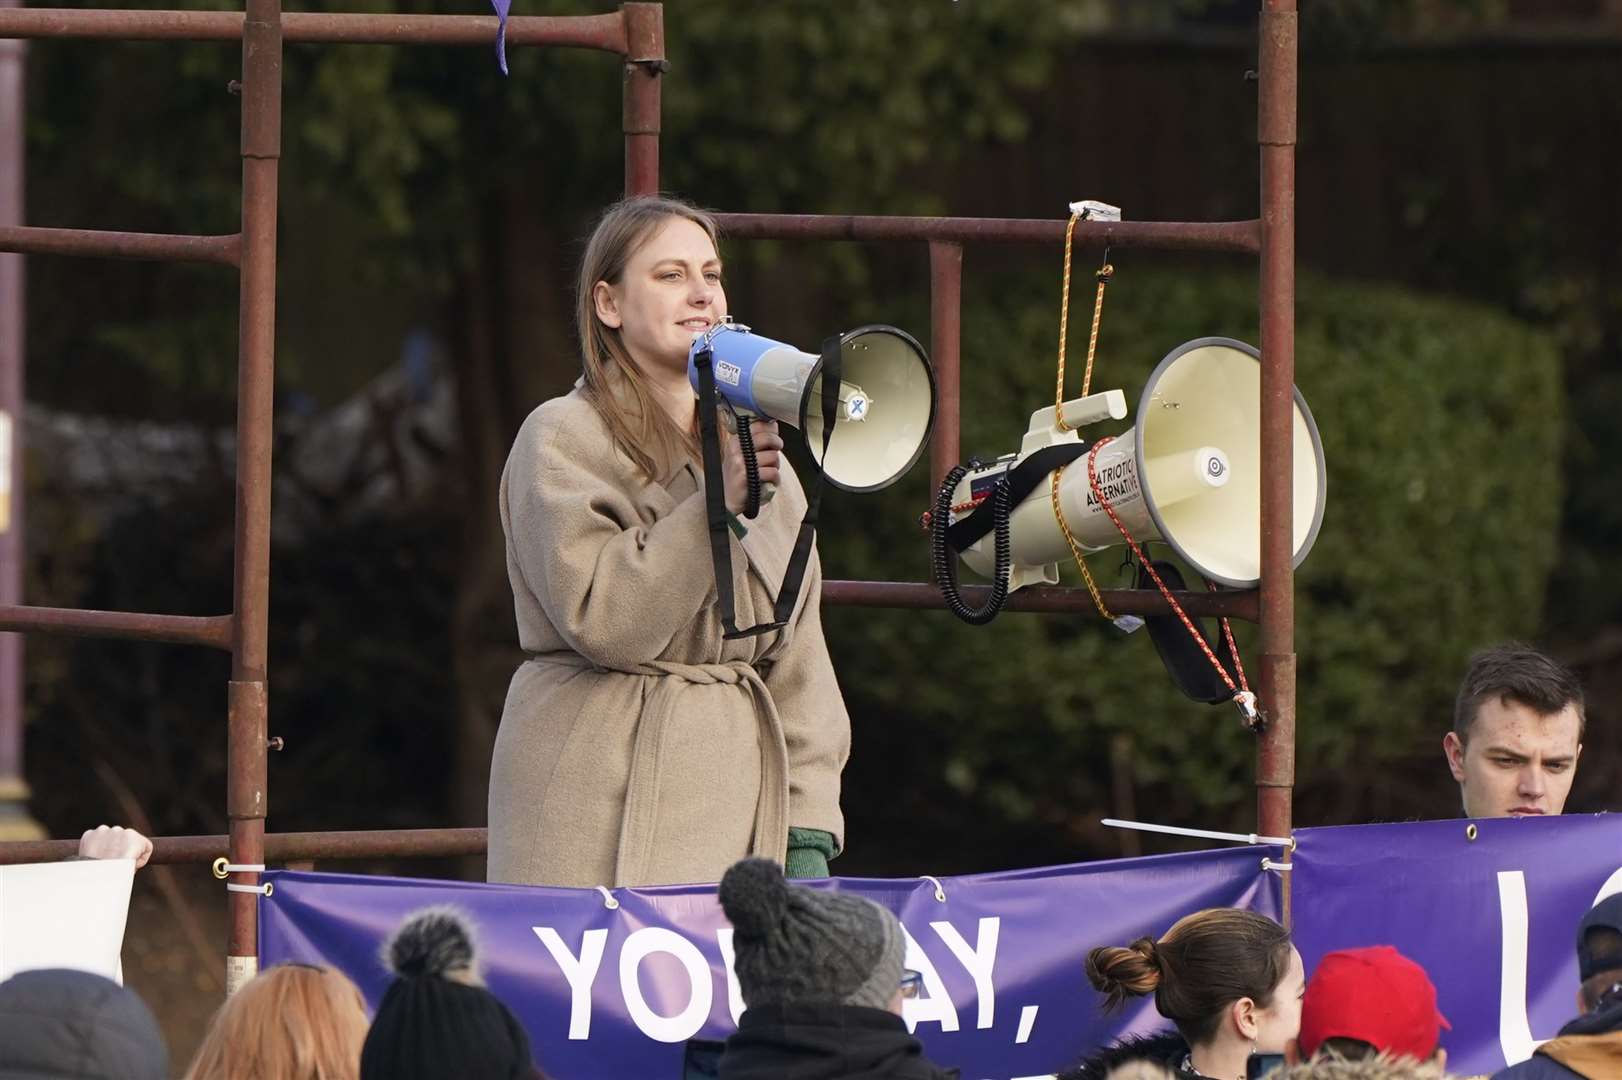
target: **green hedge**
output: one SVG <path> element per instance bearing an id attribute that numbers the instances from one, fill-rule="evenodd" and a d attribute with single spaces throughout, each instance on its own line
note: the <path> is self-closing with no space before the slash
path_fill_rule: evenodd
<path id="1" fill-rule="evenodd" d="M 1559 355 L 1548 337 L 1494 311 L 1448 299 L 1304 277 L 1297 288 L 1297 381 L 1321 429 L 1329 471 L 1327 511 L 1317 545 L 1297 576 L 1300 821 L 1333 819 L 1340 805 L 1396 815 L 1450 812 L 1454 796 L 1441 775 L 1428 790 L 1396 790 L 1386 766 L 1434 754 L 1465 657 L 1482 644 L 1535 631 L 1556 548 L 1562 403 Z M 946 614 L 829 608 L 827 629 L 858 736 L 847 788 L 858 861 L 864 858 L 859 823 L 878 828 L 898 797 L 945 832 L 1000 834 L 1047 856 L 1097 845 L 1096 817 L 1114 807 L 1119 765 L 1129 761 L 1137 811 L 1152 821 L 1250 822 L 1253 741 L 1230 708 L 1189 703 L 1171 687 L 1145 634 L 1126 637 L 1096 618 L 1006 613 L 987 628 L 967 627 Z M 1010 274 L 965 286 L 963 451 L 989 457 L 1016 448 L 1030 411 L 1052 401 L 1057 305 L 1055 274 Z M 1217 333 L 1257 342 L 1255 277 L 1227 272 L 1150 271 L 1126 266 L 1110 289 L 1093 389 L 1123 386 L 1134 409 L 1143 379 L 1164 354 L 1186 339 Z M 879 496 L 841 498 L 821 540 L 828 577 L 926 578 L 928 546 L 915 521 L 929 498 L 922 464 L 906 482 Z M 1092 294 L 1090 273 L 1074 299 L 1069 394 L 1078 394 Z M 926 307 L 884 308 L 887 319 L 928 327 Z M 1114 581 L 1120 556 L 1104 553 L 1091 561 L 1100 581 Z M 1256 634 L 1241 628 L 1241 648 L 1256 673 Z"/>

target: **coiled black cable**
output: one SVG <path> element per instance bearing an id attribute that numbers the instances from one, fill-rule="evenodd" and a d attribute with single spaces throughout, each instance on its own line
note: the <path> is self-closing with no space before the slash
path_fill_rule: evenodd
<path id="1" fill-rule="evenodd" d="M 759 473 L 757 457 L 753 442 L 750 417 L 739 414 L 736 418 L 736 430 L 746 475 L 746 499 L 742 514 L 745 519 L 754 519 L 758 514 L 761 506 L 762 484 Z"/>
<path id="2" fill-rule="evenodd" d="M 997 479 L 991 495 L 994 535 L 994 573 L 990 594 L 985 604 L 979 608 L 971 608 L 961 597 L 957 573 L 957 554 L 947 542 L 947 530 L 950 524 L 951 501 L 958 485 L 968 470 L 967 466 L 960 465 L 953 468 L 943 480 L 930 521 L 931 560 L 935 581 L 950 611 L 961 620 L 972 625 L 986 625 L 999 614 L 1009 595 L 1008 579 L 1011 566 L 1011 544 L 1009 522 L 1012 506 L 1006 473 Z"/>

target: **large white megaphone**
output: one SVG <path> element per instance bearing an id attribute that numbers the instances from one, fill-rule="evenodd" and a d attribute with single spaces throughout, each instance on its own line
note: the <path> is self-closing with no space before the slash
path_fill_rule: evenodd
<path id="1" fill-rule="evenodd" d="M 748 327 L 727 320 L 695 338 L 689 357 L 689 378 L 696 392 L 700 387 L 695 360 L 706 349 L 710 353 L 716 391 L 738 417 L 764 416 L 797 428 L 827 480 L 841 489 L 857 492 L 875 491 L 894 483 L 911 468 L 925 448 L 937 403 L 933 375 L 923 349 L 912 337 L 895 327 L 873 324 L 838 335 L 840 389 L 834 429 L 824 454 L 824 424 L 821 400 L 824 358 L 752 332 Z"/>
<path id="2" fill-rule="evenodd" d="M 1260 578 L 1260 476 L 1267 467 L 1260 454 L 1260 354 L 1252 345 L 1212 336 L 1187 342 L 1165 357 L 1150 376 L 1139 403 L 1135 426 L 1099 449 L 1093 465 L 1104 499 L 1135 540 L 1167 543 L 1197 574 L 1228 587 L 1253 587 Z M 1008 517 L 1008 589 L 1058 581 L 1059 564 L 1072 556 L 1054 511 L 1049 468 Z M 1320 436 L 1299 389 L 1294 391 L 1293 442 L 1293 559 L 1298 566 L 1316 540 L 1325 507 L 1326 471 Z M 1066 467 L 1060 479 L 1059 508 L 1080 549 L 1089 553 L 1126 542 L 1094 492 L 1084 454 Z M 969 506 L 1033 452 L 1080 440 L 1075 430 L 1060 431 L 1051 406 L 1034 414 L 1020 452 L 965 475 L 952 496 L 952 528 L 969 516 Z M 1124 395 L 1114 390 L 1064 403 L 1063 414 L 1067 427 L 1125 417 Z M 965 563 L 984 577 L 995 577 L 995 535 L 989 532 L 959 550 Z"/>

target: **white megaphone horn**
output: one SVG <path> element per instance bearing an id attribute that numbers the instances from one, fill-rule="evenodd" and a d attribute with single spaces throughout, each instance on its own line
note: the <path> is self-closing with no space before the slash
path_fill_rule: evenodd
<path id="1" fill-rule="evenodd" d="M 1187 342 L 1168 354 L 1149 377 L 1138 406 L 1135 426 L 1097 449 L 1090 478 L 1088 454 L 1073 457 L 1060 478 L 1057 510 L 1082 553 L 1124 544 L 1122 526 L 1137 542 L 1158 541 L 1169 545 L 1196 573 L 1214 583 L 1237 588 L 1256 586 L 1260 577 L 1260 476 L 1268 466 L 1260 452 L 1260 354 L 1252 345 L 1212 336 Z M 950 527 L 945 534 L 969 566 L 984 577 L 996 578 L 998 560 L 996 536 L 963 524 L 1018 465 L 1040 449 L 1081 442 L 1075 426 L 1125 417 L 1124 395 L 1115 390 L 1062 404 L 1066 430 L 1059 429 L 1052 406 L 1034 413 L 1020 452 L 964 474 L 951 495 Z M 1007 517 L 1004 559 L 1007 591 L 1036 583 L 1058 583 L 1060 566 L 1072 554 L 1055 510 L 1049 466 Z M 1297 388 L 1293 407 L 1293 561 L 1298 566 L 1315 543 L 1325 510 L 1326 472 L 1321 440 L 1310 410 Z"/>
<path id="2" fill-rule="evenodd" d="M 706 349 L 711 353 L 715 390 L 738 418 L 765 417 L 798 428 L 812 457 L 830 483 L 846 491 L 865 492 L 886 488 L 907 472 L 925 449 L 937 402 L 933 374 L 923 349 L 911 336 L 893 326 L 867 325 L 839 335 L 840 386 L 833 433 L 825 444 L 822 402 L 823 357 L 752 332 L 749 327 L 726 320 L 695 338 L 689 357 L 689 379 L 695 390 L 700 388 L 695 358 Z"/>

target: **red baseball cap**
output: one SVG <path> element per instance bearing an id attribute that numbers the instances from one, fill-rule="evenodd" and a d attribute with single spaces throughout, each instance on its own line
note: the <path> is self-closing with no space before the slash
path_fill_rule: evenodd
<path id="1" fill-rule="evenodd" d="M 1359 1040 L 1393 1056 L 1408 1056 L 1421 1061 L 1431 1056 L 1437 1048 L 1440 1030 L 1452 1027 L 1437 1009 L 1436 990 L 1423 968 L 1390 946 L 1383 945 L 1332 952 L 1322 958 L 1305 988 L 1298 1041 L 1303 1057 L 1310 1058 L 1329 1037 Z"/>

